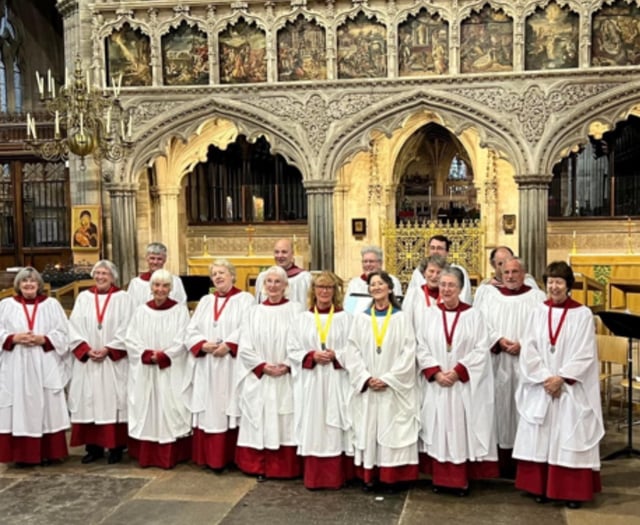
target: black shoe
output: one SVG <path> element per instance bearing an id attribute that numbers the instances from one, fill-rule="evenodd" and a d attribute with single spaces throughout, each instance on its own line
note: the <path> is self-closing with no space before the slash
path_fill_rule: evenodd
<path id="1" fill-rule="evenodd" d="M 580 501 L 575 501 L 571 500 L 573 501 L 568 501 L 566 502 L 566 506 L 570 509 L 577 509 L 581 508 L 582 504 Z"/>
<path id="2" fill-rule="evenodd" d="M 107 461 L 108 464 L 115 464 L 121 462 L 123 454 L 123 449 L 121 448 L 113 448 L 115 449 L 110 449 L 108 454 Z"/>
<path id="3" fill-rule="evenodd" d="M 93 462 L 104 457 L 104 451 L 100 451 L 94 450 L 93 449 L 86 452 L 88 453 L 81 459 L 81 463 L 84 464 L 88 464 Z"/>
<path id="4" fill-rule="evenodd" d="M 362 490 L 364 492 L 368 493 L 375 492 L 377 488 L 376 484 L 374 483 L 363 483 Z"/>
<path id="5" fill-rule="evenodd" d="M 261 474 L 257 476 L 257 482 L 262 483 L 267 481 L 267 477 Z"/>
<path id="6" fill-rule="evenodd" d="M 456 489 L 456 494 L 460 497 L 466 497 L 468 496 L 470 492 L 468 486 L 467 488 L 461 489 Z"/>
<path id="7" fill-rule="evenodd" d="M 546 496 L 542 495 L 537 495 L 535 498 L 535 502 L 539 504 L 544 504 L 548 502 L 549 500 Z"/>

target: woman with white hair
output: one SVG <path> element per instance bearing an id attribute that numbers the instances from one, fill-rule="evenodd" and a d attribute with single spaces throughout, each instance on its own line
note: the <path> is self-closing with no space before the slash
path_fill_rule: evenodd
<path id="1" fill-rule="evenodd" d="M 215 291 L 201 298 L 188 326 L 186 336 L 186 345 L 189 353 L 186 381 L 186 400 L 193 417 L 193 445 L 192 458 L 195 463 L 219 471 L 234 461 L 238 429 L 238 418 L 228 414 L 236 403 L 233 390 L 241 323 L 243 316 L 254 303 L 254 296 L 235 287 L 236 273 L 235 267 L 224 258 L 213 262 L 208 269 Z"/>
<path id="2" fill-rule="evenodd" d="M 137 460 L 141 467 L 154 466 L 168 469 L 191 456 L 191 428 L 190 413 L 182 399 L 182 390 L 187 353 L 184 343 L 185 330 L 189 322 L 189 314 L 186 306 L 169 298 L 172 284 L 172 274 L 165 270 L 156 270 L 151 277 L 150 282 L 153 299 L 145 304 L 137 307 L 129 325 L 126 336 L 126 345 L 130 364 L 128 389 L 129 455 Z"/>
<path id="3" fill-rule="evenodd" d="M 110 260 L 100 260 L 92 268 L 91 275 L 95 282 L 94 286 L 80 293 L 75 302 L 70 318 L 70 348 L 75 358 L 73 362 L 73 372 L 69 393 L 69 407 L 72 425 L 71 446 L 85 445 L 86 453 L 81 462 L 87 464 L 104 457 L 104 450 L 109 448 L 108 463 L 116 463 L 120 461 L 128 440 L 126 387 L 129 364 L 124 340 L 127 326 L 132 312 L 132 304 L 127 293 L 116 286 L 119 271 Z"/>
<path id="4" fill-rule="evenodd" d="M 251 308 L 241 326 L 239 351 L 238 398 L 241 417 L 236 454 L 236 465 L 245 473 L 255 475 L 261 480 L 265 478 L 294 478 L 301 475 L 301 461 L 296 452 L 296 442 L 294 434 L 294 404 L 291 374 L 291 363 L 286 354 L 288 333 L 295 315 L 304 308 L 301 304 L 288 300 L 285 296 L 288 284 L 286 272 L 280 266 L 274 266 L 266 270 L 262 295 L 268 299 Z"/>
<path id="5" fill-rule="evenodd" d="M 40 274 L 33 267 L 26 267 L 17 274 L 14 280 L 15 296 L 0 301 L 0 463 L 14 462 L 26 465 L 40 464 L 65 458 L 68 454 L 65 432 L 70 426 L 64 388 L 69 378 L 68 353 L 68 322 L 62 307 L 55 299 L 49 298 L 44 294 L 44 283 Z"/>

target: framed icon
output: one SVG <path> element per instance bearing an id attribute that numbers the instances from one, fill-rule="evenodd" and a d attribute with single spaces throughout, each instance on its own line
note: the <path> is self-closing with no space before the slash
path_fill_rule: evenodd
<path id="1" fill-rule="evenodd" d="M 357 237 L 361 237 L 366 235 L 366 218 L 353 218 L 352 221 L 352 235 Z"/>
<path id="2" fill-rule="evenodd" d="M 101 221 L 100 206 L 94 205 L 77 205 L 72 207 L 72 215 L 71 246 L 73 251 L 99 251 L 101 244 L 101 234 L 100 227 Z"/>

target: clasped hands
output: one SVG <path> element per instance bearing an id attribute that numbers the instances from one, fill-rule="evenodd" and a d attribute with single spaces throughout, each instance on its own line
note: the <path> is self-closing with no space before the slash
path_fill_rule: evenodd
<path id="1" fill-rule="evenodd" d="M 498 342 L 501 350 L 509 354 L 514 356 L 518 356 L 520 352 L 521 347 L 519 342 L 510 340 L 503 336 Z"/>
<path id="2" fill-rule="evenodd" d="M 456 381 L 460 378 L 455 370 L 449 370 L 451 371 L 444 372 L 440 371 L 435 374 L 434 378 L 437 383 L 442 387 L 449 387 L 453 386 Z"/>
<path id="3" fill-rule="evenodd" d="M 100 349 L 92 349 L 87 352 L 87 354 L 92 361 L 100 362 L 104 360 L 107 356 L 109 352 L 110 351 L 106 348 L 104 347 Z"/>
<path id="4" fill-rule="evenodd" d="M 203 352 L 213 354 L 214 357 L 222 357 L 229 353 L 230 351 L 229 347 L 222 341 L 208 341 L 201 347 Z"/>
<path id="5" fill-rule="evenodd" d="M 37 335 L 29 331 L 29 332 L 16 333 L 13 338 L 13 342 L 16 344 L 21 344 L 27 346 L 40 346 L 44 345 L 46 340 L 44 335 Z"/>
<path id="6" fill-rule="evenodd" d="M 266 364 L 263 369 L 263 373 L 269 376 L 274 377 L 279 377 L 285 375 L 289 373 L 289 367 L 284 364 Z"/>
<path id="7" fill-rule="evenodd" d="M 543 385 L 546 393 L 555 399 L 559 398 L 562 392 L 562 388 L 564 384 L 564 379 L 559 376 L 550 376 L 544 381 Z"/>
<path id="8" fill-rule="evenodd" d="M 370 378 L 369 378 L 367 383 L 368 387 L 374 391 L 382 391 L 386 389 L 388 385 L 382 380 L 378 378 L 372 378 L 374 377 Z"/>
<path id="9" fill-rule="evenodd" d="M 325 349 L 327 350 L 314 351 L 313 356 L 313 360 L 316 364 L 325 365 L 331 364 L 335 360 L 336 356 L 334 351 L 330 349 Z"/>

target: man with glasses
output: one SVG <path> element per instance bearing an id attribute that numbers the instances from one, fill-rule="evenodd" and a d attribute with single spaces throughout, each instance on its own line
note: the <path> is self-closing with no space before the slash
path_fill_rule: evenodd
<path id="1" fill-rule="evenodd" d="M 363 311 L 371 304 L 371 297 L 368 291 L 367 279 L 370 273 L 381 270 L 383 265 L 383 253 L 380 247 L 376 246 L 367 246 L 361 249 L 361 261 L 363 273 L 359 276 L 351 279 L 347 288 L 345 302 L 345 309 L 352 314 Z M 398 278 L 394 275 L 390 275 L 393 282 L 393 292 L 396 298 L 401 300 L 403 296 L 402 287 Z"/>

